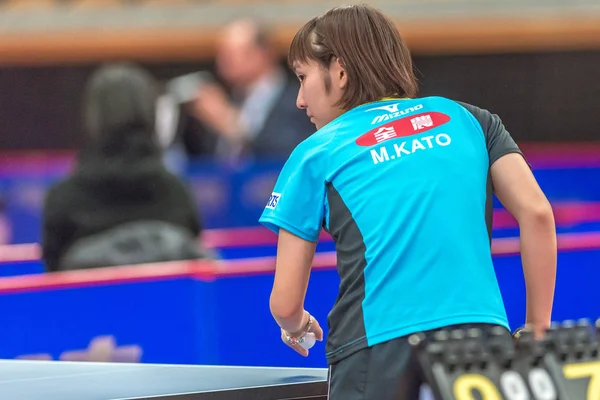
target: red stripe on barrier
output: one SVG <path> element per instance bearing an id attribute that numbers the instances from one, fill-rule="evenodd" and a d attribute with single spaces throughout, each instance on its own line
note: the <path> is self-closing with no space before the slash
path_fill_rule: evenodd
<path id="1" fill-rule="evenodd" d="M 19 176 L 26 175 L 34 175 L 63 174 L 69 171 L 74 163 L 76 155 L 74 151 L 62 151 L 56 150 L 52 151 L 42 150 L 34 151 L 9 151 L 0 153 L 0 175 L 15 175 Z"/>
<path id="2" fill-rule="evenodd" d="M 261 257 L 259 258 L 232 260 L 218 264 L 217 267 L 217 273 L 218 277 L 225 277 L 246 276 L 250 274 L 254 274 L 269 273 L 274 271 L 276 258 L 274 257 Z M 337 259 L 335 252 L 321 252 L 314 255 L 312 270 L 333 269 L 336 267 Z"/>
<path id="3" fill-rule="evenodd" d="M 600 222 L 600 202 L 564 202 L 566 203 L 553 204 L 552 206 L 557 227 L 558 226 L 565 227 L 569 227 L 585 223 L 593 223 Z M 518 223 L 508 211 L 503 209 L 494 211 L 493 229 L 518 228 Z"/>
<path id="4" fill-rule="evenodd" d="M 201 281 L 210 282 L 220 278 L 257 275 L 272 273 L 275 267 L 275 257 L 264 257 L 262 258 L 236 260 L 224 262 L 190 261 L 105 268 L 100 269 L 71 271 L 48 274 L 30 275 L 0 278 L 0 294 L 85 287 L 103 285 L 108 285 L 178 279 L 193 278 Z M 558 246 L 560 251 L 575 251 L 596 250 L 600 249 L 600 233 L 587 233 L 583 234 L 574 234 L 558 235 Z M 519 238 L 514 238 L 494 239 L 492 251 L 495 256 L 519 255 Z M 313 264 L 313 270 L 336 269 L 336 256 L 334 252 L 316 253 Z"/>
<path id="5" fill-rule="evenodd" d="M 113 267 L 88 270 L 80 270 L 47 274 L 28 275 L 0 278 L 0 294 L 47 290 L 64 289 L 96 286 L 108 284 L 112 285 L 163 280 L 183 279 L 192 277 L 204 281 L 212 281 L 218 276 L 215 263 L 210 262 L 184 261 L 155 264 Z"/>
<path id="6" fill-rule="evenodd" d="M 223 229 L 218 229 L 206 230 L 203 234 L 202 239 L 205 246 L 211 248 L 250 247 L 259 246 L 273 246 L 277 244 L 277 235 L 271 231 L 261 226 L 254 227 L 235 228 Z M 330 242 L 333 240 L 327 232 L 322 231 L 319 238 L 320 241 Z"/>
<path id="7" fill-rule="evenodd" d="M 520 144 L 521 149 L 528 160 L 534 168 L 567 168 L 596 167 L 600 166 L 600 144 L 596 142 L 589 142 L 587 143 L 528 143 Z"/>
<path id="8" fill-rule="evenodd" d="M 39 244 L 30 244 L 1 245 L 0 246 L 0 263 L 13 263 L 22 262 L 39 261 L 41 257 L 41 250 Z"/>
<path id="9" fill-rule="evenodd" d="M 203 245 L 212 249 L 240 247 L 269 246 L 275 246 L 277 243 L 277 235 L 262 226 L 253 227 L 207 230 L 203 233 L 202 240 Z M 31 262 L 40 260 L 42 254 L 40 245 L 35 243 L 27 244 L 0 245 L 0 267 L 5 263 Z M 329 242 L 333 240 L 329 234 L 323 232 L 320 237 L 320 241 Z"/>
<path id="10" fill-rule="evenodd" d="M 209 248 L 240 247 L 245 247 L 269 245 L 273 245 L 277 243 L 277 235 L 264 227 L 260 226 L 256 227 L 232 228 L 228 229 L 216 229 L 206 230 L 203 234 L 202 239 L 205 246 Z"/>
<path id="11" fill-rule="evenodd" d="M 594 232 L 592 233 L 575 233 L 558 235 L 557 240 L 558 250 L 562 252 L 567 251 L 575 251 L 598 250 L 600 249 L 600 232 Z M 492 255 L 499 256 L 518 255 L 520 252 L 520 243 L 519 238 L 498 238 L 493 240 L 492 245 Z"/>

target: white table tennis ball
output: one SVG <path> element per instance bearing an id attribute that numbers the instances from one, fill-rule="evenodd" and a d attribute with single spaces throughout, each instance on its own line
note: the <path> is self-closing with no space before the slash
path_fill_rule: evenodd
<path id="1" fill-rule="evenodd" d="M 316 342 L 316 338 L 314 333 L 310 332 L 306 333 L 304 337 L 304 341 L 300 344 L 301 347 L 308 350 L 309 349 L 313 347 Z"/>

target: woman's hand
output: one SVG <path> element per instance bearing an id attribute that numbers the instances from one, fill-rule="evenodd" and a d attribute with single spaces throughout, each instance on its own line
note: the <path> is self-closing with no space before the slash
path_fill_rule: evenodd
<path id="1" fill-rule="evenodd" d="M 308 357 L 309 351 L 301 346 L 301 344 L 297 341 L 302 341 L 304 337 L 307 333 L 313 333 L 317 341 L 323 341 L 323 331 L 318 322 L 315 318 L 310 315 L 311 314 L 306 313 L 308 316 L 307 322 L 300 331 L 291 333 L 281 329 L 281 338 L 284 343 L 290 347 L 303 356 Z"/>

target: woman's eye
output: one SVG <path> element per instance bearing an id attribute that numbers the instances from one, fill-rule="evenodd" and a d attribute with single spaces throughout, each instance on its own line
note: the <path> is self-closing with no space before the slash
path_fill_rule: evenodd
<path id="1" fill-rule="evenodd" d="M 305 77 L 303 76 L 305 75 L 297 75 L 299 81 L 302 82 L 303 82 Z"/>

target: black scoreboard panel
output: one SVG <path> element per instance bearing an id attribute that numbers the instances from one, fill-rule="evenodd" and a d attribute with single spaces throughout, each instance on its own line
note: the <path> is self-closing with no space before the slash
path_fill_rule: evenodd
<path id="1" fill-rule="evenodd" d="M 434 395 L 439 400 L 600 400 L 600 383 L 599 330 L 584 320 L 576 324 L 569 322 L 551 327 L 544 341 L 536 341 L 528 331 L 515 341 L 507 331 L 497 326 L 488 330 L 475 329 L 438 332 L 431 337 L 420 334 L 410 337 L 411 344 L 417 348 L 420 361 L 426 373 Z"/>
<path id="2" fill-rule="evenodd" d="M 552 354 L 556 367 L 557 378 L 562 380 L 570 399 L 600 400 L 600 359 L 599 355 L 600 343 L 600 320 L 593 331 L 585 322 L 575 325 L 569 323 L 551 330 L 546 340 L 546 345 L 548 353 Z"/>

